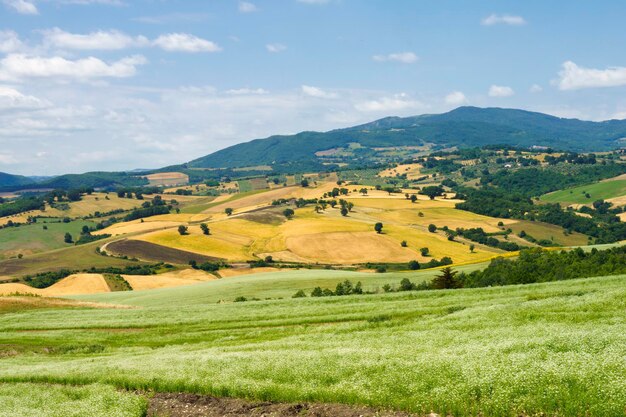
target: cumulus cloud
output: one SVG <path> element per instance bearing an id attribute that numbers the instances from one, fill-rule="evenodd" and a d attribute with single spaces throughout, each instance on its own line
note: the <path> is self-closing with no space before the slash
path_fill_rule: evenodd
<path id="1" fill-rule="evenodd" d="M 385 55 L 375 55 L 371 58 L 375 61 L 380 62 L 388 62 L 386 61 L 398 62 L 408 64 L 416 62 L 419 58 L 415 53 L 411 52 L 399 52 L 397 53 L 393 53 Z"/>
<path id="2" fill-rule="evenodd" d="M 491 26 L 501 24 L 509 25 L 514 26 L 519 26 L 524 25 L 528 22 L 521 16 L 509 15 L 504 15 L 492 14 L 482 19 L 481 24 L 485 26 Z"/>
<path id="3" fill-rule="evenodd" d="M 23 94 L 19 91 L 10 87 L 0 85 L 0 109 L 33 109 L 45 107 L 51 104 L 46 101 L 33 96 Z"/>
<path id="4" fill-rule="evenodd" d="M 222 50 L 216 43 L 185 33 L 173 33 L 159 36 L 153 43 L 155 45 L 167 51 L 174 52 L 187 52 L 191 53 L 202 52 L 217 52 Z"/>
<path id="5" fill-rule="evenodd" d="M 123 58 L 110 64 L 94 57 L 72 60 L 57 56 L 53 57 L 47 57 L 29 56 L 21 54 L 11 54 L 0 60 L 0 80 L 19 80 L 25 78 L 52 78 L 50 77 L 84 80 L 109 77 L 116 78 L 130 77 L 136 74 L 137 66 L 145 64 L 147 60 L 142 56 L 134 56 Z"/>
<path id="6" fill-rule="evenodd" d="M 238 5 L 238 11 L 242 13 L 250 13 L 258 11 L 258 9 L 256 5 L 250 2 L 244 1 L 240 1 Z"/>
<path id="7" fill-rule="evenodd" d="M 8 7 L 20 14 L 30 15 L 34 15 L 38 14 L 38 10 L 34 3 L 30 1 L 24 0 L 3 0 L 3 3 Z"/>
<path id="8" fill-rule="evenodd" d="M 387 112 L 392 112 L 411 109 L 417 109 L 425 107 L 423 103 L 412 99 L 405 93 L 401 93 L 390 97 L 383 97 L 378 99 L 363 101 L 355 104 L 355 108 L 359 111 L 366 112 L 378 112 L 382 113 Z"/>
<path id="9" fill-rule="evenodd" d="M 0 31 L 0 53 L 8 53 L 16 51 L 22 48 L 23 45 L 19 38 L 18 34 L 16 32 L 9 30 L 5 31 Z"/>
<path id="10" fill-rule="evenodd" d="M 462 105 L 467 103 L 468 101 L 464 93 L 460 91 L 454 91 L 447 95 L 446 94 L 445 100 L 446 104 L 455 105 Z"/>
<path id="11" fill-rule="evenodd" d="M 338 96 L 336 93 L 328 92 L 321 89 L 317 87 L 312 86 L 302 85 L 301 90 L 304 94 L 313 97 L 319 98 L 330 99 L 337 98 Z"/>
<path id="12" fill-rule="evenodd" d="M 143 36 L 132 37 L 116 30 L 91 32 L 87 34 L 75 34 L 64 31 L 58 28 L 54 28 L 43 32 L 45 45 L 63 49 L 88 50 L 116 50 L 149 45 L 148 39 Z"/>
<path id="13" fill-rule="evenodd" d="M 266 48 L 269 52 L 274 53 L 279 53 L 284 51 L 288 48 L 284 45 L 279 43 L 274 43 L 270 44 L 266 44 Z"/>
<path id="14" fill-rule="evenodd" d="M 489 89 L 488 94 L 490 97 L 509 97 L 515 94 L 514 90 L 510 87 L 506 86 L 491 85 Z"/>
<path id="15" fill-rule="evenodd" d="M 560 90 L 573 90 L 586 88 L 609 87 L 621 86 L 626 85 L 626 67 L 610 67 L 606 69 L 596 69 L 580 67 L 572 61 L 563 62 L 557 83 Z"/>

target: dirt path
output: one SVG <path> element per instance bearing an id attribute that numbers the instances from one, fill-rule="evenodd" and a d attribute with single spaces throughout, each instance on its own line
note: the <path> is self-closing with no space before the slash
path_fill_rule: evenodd
<path id="1" fill-rule="evenodd" d="M 147 417 L 154 417 L 259 417 L 386 417 L 410 417 L 410 414 L 399 412 L 390 412 L 363 407 L 332 404 L 289 403 L 255 402 L 229 398 L 219 398 L 189 394 L 158 393 L 151 398 Z"/>

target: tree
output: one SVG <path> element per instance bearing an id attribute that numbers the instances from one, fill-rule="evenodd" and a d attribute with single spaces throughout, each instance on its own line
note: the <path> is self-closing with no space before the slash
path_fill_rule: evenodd
<path id="1" fill-rule="evenodd" d="M 423 188 L 420 192 L 421 194 L 426 195 L 433 201 L 435 197 L 443 195 L 445 190 L 440 186 L 428 186 Z"/>
<path id="2" fill-rule="evenodd" d="M 401 246 L 403 247 L 407 247 L 408 245 L 406 240 L 404 240 L 401 242 Z"/>
<path id="3" fill-rule="evenodd" d="M 233 211 L 233 209 L 229 207 L 230 208 L 226 208 L 225 210 L 225 214 L 228 216 L 232 215 Z"/>
<path id="4" fill-rule="evenodd" d="M 423 257 L 425 257 L 429 256 L 429 249 L 428 247 L 424 247 L 420 249 L 420 252 Z"/>
<path id="5" fill-rule="evenodd" d="M 414 284 L 407 278 L 403 278 L 400 283 L 399 291 L 411 291 L 415 289 L 415 284 Z"/>
<path id="6" fill-rule="evenodd" d="M 362 188 L 358 191 L 363 195 L 367 195 L 368 193 L 368 192 L 367 188 Z"/>
<path id="7" fill-rule="evenodd" d="M 324 296 L 323 289 L 322 291 L 321 287 L 316 287 L 311 293 L 311 297 L 320 297 Z"/>
<path id="8" fill-rule="evenodd" d="M 69 244 L 73 243 L 73 239 L 70 233 L 68 232 L 69 233 L 65 233 L 64 238 L 64 242 Z"/>
<path id="9" fill-rule="evenodd" d="M 354 206 L 354 203 L 350 202 L 348 202 L 346 206 L 346 208 L 347 208 L 349 212 L 351 212 Z"/>
<path id="10" fill-rule="evenodd" d="M 382 233 L 383 225 L 383 223 L 379 222 L 378 222 L 374 225 L 374 229 L 378 234 Z"/>
<path id="11" fill-rule="evenodd" d="M 303 290 L 299 290 L 291 297 L 294 298 L 305 298 L 306 296 L 305 292 Z"/>
<path id="12" fill-rule="evenodd" d="M 462 287 L 462 283 L 456 278 L 458 271 L 452 271 L 451 267 L 446 267 L 442 269 L 441 274 L 437 276 L 433 279 L 432 284 L 435 289 L 449 289 L 458 288 Z"/>
<path id="13" fill-rule="evenodd" d="M 210 235 L 210 230 L 207 224 L 206 223 L 202 223 L 201 222 L 200 227 L 204 235 Z"/>
<path id="14" fill-rule="evenodd" d="M 420 269 L 420 265 L 418 261 L 414 260 L 410 260 L 408 264 L 408 268 L 411 270 L 418 270 Z"/>
<path id="15" fill-rule="evenodd" d="M 85 235 L 90 234 L 90 231 L 89 226 L 85 225 L 84 225 L 81 230 L 81 234 Z"/>
<path id="16" fill-rule="evenodd" d="M 432 224 L 429 224 L 428 229 L 429 232 L 434 233 L 435 233 L 437 229 L 436 225 Z"/>
<path id="17" fill-rule="evenodd" d="M 307 187 L 309 186 L 309 182 L 308 179 L 304 178 L 303 180 L 302 178 L 301 185 L 303 187 Z"/>
<path id="18" fill-rule="evenodd" d="M 287 219 L 291 219 L 294 215 L 295 214 L 294 210 L 290 208 L 286 208 L 283 212 L 283 214 Z"/>
<path id="19" fill-rule="evenodd" d="M 342 207 L 340 212 L 343 217 L 344 215 L 344 217 L 348 215 L 348 209 L 346 207 Z"/>
<path id="20" fill-rule="evenodd" d="M 414 193 L 413 195 L 411 195 L 410 199 L 412 203 L 415 203 L 417 201 L 417 197 Z"/>
<path id="21" fill-rule="evenodd" d="M 178 228 L 178 233 L 181 235 L 186 235 L 188 232 L 188 227 L 183 225 L 180 225 Z"/>
<path id="22" fill-rule="evenodd" d="M 474 253 L 475 248 L 475 244 L 470 244 L 469 248 L 471 253 Z"/>

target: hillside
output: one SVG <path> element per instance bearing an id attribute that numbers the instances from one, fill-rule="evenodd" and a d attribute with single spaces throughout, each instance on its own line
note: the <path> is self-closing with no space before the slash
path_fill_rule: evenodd
<path id="1" fill-rule="evenodd" d="M 28 177 L 0 172 L 0 188 L 6 187 L 21 186 L 33 184 L 35 182 L 28 178 Z"/>
<path id="2" fill-rule="evenodd" d="M 513 109 L 461 107 L 447 113 L 435 115 L 424 115 L 404 118 L 389 117 L 359 126 L 325 132 L 303 132 L 293 135 L 283 136 L 279 135 L 235 145 L 189 162 L 188 166 L 192 168 L 226 168 L 261 165 L 278 165 L 309 162 L 309 164 L 322 162 L 316 152 L 326 151 L 337 154 L 343 148 L 358 148 L 357 152 L 349 155 L 350 159 L 371 157 L 371 148 L 419 146 L 430 144 L 445 146 L 472 147 L 499 144 L 528 147 L 535 145 L 570 151 L 600 151 L 618 148 L 621 139 L 626 137 L 626 120 L 615 120 L 595 122 L 559 118 L 545 114 Z"/>

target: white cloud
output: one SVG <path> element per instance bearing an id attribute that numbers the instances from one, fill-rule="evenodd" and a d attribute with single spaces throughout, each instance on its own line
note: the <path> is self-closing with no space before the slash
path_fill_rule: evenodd
<path id="1" fill-rule="evenodd" d="M 510 87 L 506 86 L 491 85 L 489 89 L 488 94 L 490 97 L 509 97 L 515 94 L 514 90 Z"/>
<path id="2" fill-rule="evenodd" d="M 266 44 L 266 48 L 269 52 L 274 53 L 279 53 L 284 51 L 288 48 L 284 45 L 279 43 L 274 43 L 270 44 Z"/>
<path id="3" fill-rule="evenodd" d="M 66 32 L 58 28 L 54 28 L 43 32 L 44 36 L 44 43 L 49 46 L 64 49 L 89 50 L 118 50 L 132 47 L 136 47 L 149 45 L 148 39 L 142 36 L 132 37 L 116 30 L 91 32 L 87 34 L 75 34 Z"/>
<path id="4" fill-rule="evenodd" d="M 95 57 L 71 60 L 61 57 L 45 57 L 29 56 L 21 54 L 11 54 L 0 60 L 0 79 L 11 80 L 18 80 L 24 78 L 46 78 L 53 77 L 83 80 L 107 77 L 118 78 L 135 76 L 137 66 L 145 64 L 147 60 L 142 56 L 135 56 L 123 58 L 109 64 Z"/>
<path id="5" fill-rule="evenodd" d="M 16 32 L 8 30 L 6 31 L 0 31 L 0 53 L 8 53 L 16 51 L 20 49 L 23 45 L 18 36 Z"/>
<path id="6" fill-rule="evenodd" d="M 270 92 L 266 90 L 261 88 L 254 89 L 246 88 L 241 88 L 239 89 L 233 89 L 227 90 L 227 93 L 233 95 L 262 95 L 267 94 Z"/>
<path id="7" fill-rule="evenodd" d="M 28 15 L 34 15 L 38 14 L 38 10 L 34 3 L 30 1 L 24 0 L 3 0 L 3 3 L 8 7 L 14 10 L 18 13 Z"/>
<path id="8" fill-rule="evenodd" d="M 455 105 L 459 105 L 466 104 L 468 101 L 464 93 L 460 91 L 455 91 L 445 96 L 445 102 L 446 104 Z"/>
<path id="9" fill-rule="evenodd" d="M 491 26 L 499 24 L 503 24 L 507 25 L 518 26 L 524 25 L 528 22 L 521 16 L 509 15 L 505 15 L 491 14 L 491 15 L 482 19 L 481 24 L 485 26 Z"/>
<path id="10" fill-rule="evenodd" d="M 319 98 L 330 99 L 337 98 L 338 96 L 336 93 L 328 92 L 321 89 L 317 87 L 312 86 L 302 85 L 301 88 L 302 92 L 306 95 L 313 97 Z"/>
<path id="11" fill-rule="evenodd" d="M 201 52 L 217 52 L 222 50 L 216 43 L 185 33 L 173 33 L 159 36 L 153 43 L 155 45 L 167 51 L 188 52 L 192 53 Z"/>
<path id="12" fill-rule="evenodd" d="M 562 64 L 562 69 L 559 73 L 559 77 L 557 83 L 560 90 L 573 90 L 586 88 L 605 87 L 613 87 L 626 85 L 626 67 L 610 67 L 605 70 L 580 67 L 572 61 L 567 61 Z"/>
<path id="13" fill-rule="evenodd" d="M 25 95 L 13 88 L 0 85 L 0 109 L 4 109 L 8 108 L 15 109 L 33 109 L 45 107 L 51 105 L 46 101 L 30 95 Z"/>
<path id="14" fill-rule="evenodd" d="M 408 64 L 416 62 L 419 58 L 415 53 L 411 52 L 399 52 L 397 53 L 393 53 L 386 55 L 375 55 L 371 58 L 375 61 L 381 62 L 385 62 L 390 61 L 403 63 Z"/>
<path id="15" fill-rule="evenodd" d="M 250 13 L 258 11 L 258 9 L 256 5 L 250 2 L 244 1 L 240 1 L 238 5 L 238 11 L 242 13 Z"/>
<path id="16" fill-rule="evenodd" d="M 399 111 L 411 109 L 416 109 L 425 108 L 424 104 L 418 101 L 410 99 L 404 92 L 390 97 L 383 97 L 378 99 L 359 102 L 355 104 L 355 108 L 359 111 L 366 112 L 378 112 L 382 113 Z"/>
<path id="17" fill-rule="evenodd" d="M 209 16 L 209 14 L 203 13 L 172 13 L 170 14 L 161 15 L 153 16 L 142 16 L 134 18 L 132 20 L 140 23 L 149 24 L 167 24 L 185 22 L 201 22 L 206 20 Z"/>
<path id="18" fill-rule="evenodd" d="M 532 93 L 539 93 L 543 91 L 543 87 L 537 84 L 533 84 L 530 88 L 529 91 Z"/>

